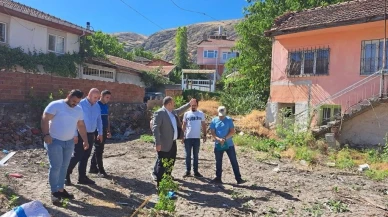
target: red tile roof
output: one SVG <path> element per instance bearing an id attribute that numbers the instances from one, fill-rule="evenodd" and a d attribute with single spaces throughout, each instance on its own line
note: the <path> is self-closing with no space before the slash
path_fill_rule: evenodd
<path id="1" fill-rule="evenodd" d="M 38 10 L 22 4 L 14 1 L 8 0 L 0 0 L 0 13 L 8 14 L 8 15 L 17 17 L 34 22 L 49 26 L 55 28 L 59 28 L 71 32 L 78 34 L 82 34 L 84 30 L 87 33 L 91 33 L 93 32 L 87 29 L 72 23 L 66 21 L 48 14 Z"/>
<path id="2" fill-rule="evenodd" d="M 377 21 L 384 19 L 384 0 L 353 0 L 355 1 L 350 1 L 323 7 L 319 7 L 298 12 L 289 12 L 275 19 L 273 27 L 269 31 L 265 32 L 266 36 L 273 36 L 287 34 L 304 31 L 340 26 Z"/>
<path id="3" fill-rule="evenodd" d="M 174 65 L 170 66 L 148 66 L 154 69 L 159 69 L 157 68 L 161 67 L 161 74 L 164 76 L 166 76 L 170 74 L 172 70 L 173 70 L 177 67 Z"/>
<path id="4" fill-rule="evenodd" d="M 210 46 L 208 45 L 220 46 L 233 47 L 235 44 L 235 40 L 231 40 L 217 39 L 209 39 L 205 40 L 202 40 L 202 41 L 198 43 L 198 46 L 202 45 L 207 46 L 205 45 Z"/>
<path id="5" fill-rule="evenodd" d="M 149 71 L 153 69 L 145 65 L 135 62 L 124 59 L 119 57 L 108 55 L 107 56 L 108 61 L 116 65 L 116 66 L 128 68 L 133 69 L 140 72 L 143 71 Z"/>

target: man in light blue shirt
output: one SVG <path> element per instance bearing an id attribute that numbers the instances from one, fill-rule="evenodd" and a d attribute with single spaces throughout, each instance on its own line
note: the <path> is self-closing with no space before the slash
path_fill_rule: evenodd
<path id="1" fill-rule="evenodd" d="M 241 176 L 237 159 L 236 154 L 235 148 L 233 142 L 233 136 L 235 132 L 233 121 L 230 117 L 226 116 L 226 109 L 223 105 L 218 108 L 218 117 L 214 117 L 210 125 L 211 134 L 215 142 L 215 146 L 214 151 L 216 162 L 216 177 L 211 181 L 214 183 L 222 183 L 222 165 L 224 152 L 226 152 L 230 160 L 237 184 L 242 184 L 247 182 L 241 178 Z"/>
<path id="2" fill-rule="evenodd" d="M 99 98 L 100 94 L 99 90 L 93 87 L 89 92 L 88 96 L 82 100 L 79 104 L 83 111 L 83 115 L 84 121 L 86 127 L 88 142 L 89 144 L 93 144 L 95 140 L 95 132 L 97 128 L 98 133 L 97 140 L 102 141 L 103 133 L 102 121 L 101 116 L 101 110 L 99 105 L 97 102 Z M 82 148 L 83 140 L 78 135 L 78 142 L 75 146 L 74 150 L 74 154 L 70 162 L 67 173 L 66 180 L 66 184 L 71 186 L 70 175 L 77 164 L 78 163 L 79 176 L 78 180 L 78 184 L 95 184 L 95 182 L 86 176 L 86 171 L 88 160 L 91 154 L 92 146 L 91 146 L 86 149 Z"/>

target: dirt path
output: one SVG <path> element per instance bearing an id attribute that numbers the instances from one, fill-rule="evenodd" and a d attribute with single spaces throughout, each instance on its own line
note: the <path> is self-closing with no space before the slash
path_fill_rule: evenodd
<path id="1" fill-rule="evenodd" d="M 202 145 L 200 156 L 200 171 L 206 178 L 201 179 L 189 178 L 181 178 L 185 170 L 184 161 L 184 152 L 181 144 L 178 144 L 178 158 L 173 174 L 180 185 L 177 203 L 177 216 L 327 216 L 388 216 L 388 211 L 382 209 L 388 208 L 388 184 L 384 182 L 375 182 L 350 172 L 346 173 L 338 170 L 326 168 L 312 168 L 287 161 L 267 163 L 257 161 L 257 153 L 243 148 L 237 147 L 239 161 L 242 175 L 248 182 L 241 186 L 236 185 L 228 158 L 224 156 L 224 164 L 223 185 L 213 185 L 208 183 L 214 175 L 215 163 L 211 144 Z M 130 216 L 141 203 L 149 196 L 155 194 L 155 187 L 150 175 L 155 158 L 155 154 L 152 145 L 138 140 L 128 142 L 111 144 L 107 145 L 105 156 L 106 170 L 113 176 L 110 180 L 98 178 L 91 176 L 97 182 L 97 186 L 86 186 L 76 185 L 66 188 L 76 195 L 76 200 L 70 201 L 66 207 L 55 207 L 50 204 L 49 189 L 47 181 L 47 162 L 44 149 L 29 149 L 19 152 L 11 159 L 6 167 L 0 167 L 1 174 L 0 183 L 5 184 L 9 183 L 3 174 L 7 172 L 18 172 L 24 175 L 24 178 L 11 181 L 11 185 L 20 197 L 19 202 L 24 202 L 32 200 L 39 200 L 43 202 L 51 214 L 56 217 L 77 216 L 90 216 L 115 217 Z M 155 201 L 155 195 L 140 216 L 147 216 Z M 335 213 L 335 209 L 347 208 L 349 212 Z M 0 203 L 0 215 L 8 210 Z M 128 203 L 120 206 L 119 202 Z M 74 174 L 73 181 L 78 177 Z M 340 199 L 343 203 L 337 203 Z"/>

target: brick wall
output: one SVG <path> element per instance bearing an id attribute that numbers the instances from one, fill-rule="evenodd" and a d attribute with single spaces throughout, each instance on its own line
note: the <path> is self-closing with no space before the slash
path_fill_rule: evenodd
<path id="1" fill-rule="evenodd" d="M 168 96 L 174 97 L 175 96 L 181 96 L 182 94 L 182 90 L 168 89 L 165 90 L 165 95 Z"/>
<path id="2" fill-rule="evenodd" d="M 4 71 L 0 71 L 0 102 L 14 102 L 27 101 L 31 87 L 33 87 L 33 91 L 35 95 L 45 97 L 50 93 L 57 93 L 61 88 L 66 93 L 73 89 L 79 89 L 83 91 L 86 97 L 88 91 L 92 88 L 97 88 L 101 91 L 108 88 L 112 93 L 112 102 L 131 103 L 142 103 L 143 101 L 145 91 L 144 88 L 130 84 L 121 84 L 113 82 L 108 82 L 93 80 L 60 77 L 48 75 L 34 74 Z"/>

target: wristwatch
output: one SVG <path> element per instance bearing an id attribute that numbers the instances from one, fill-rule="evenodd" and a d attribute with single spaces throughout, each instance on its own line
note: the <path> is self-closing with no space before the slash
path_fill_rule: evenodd
<path id="1" fill-rule="evenodd" d="M 45 134 L 44 133 L 43 138 L 50 135 L 49 133 Z"/>

